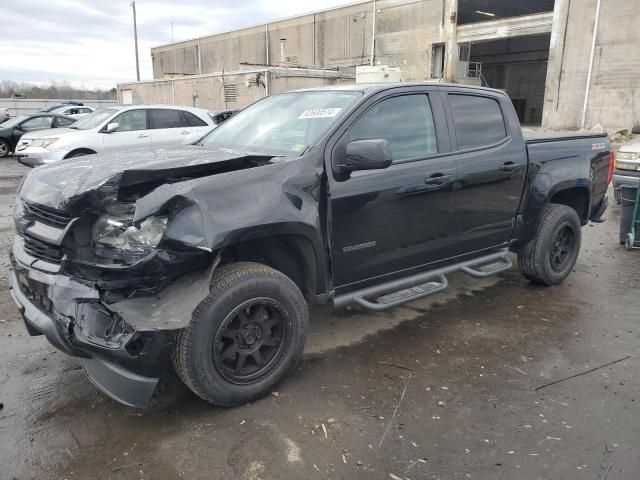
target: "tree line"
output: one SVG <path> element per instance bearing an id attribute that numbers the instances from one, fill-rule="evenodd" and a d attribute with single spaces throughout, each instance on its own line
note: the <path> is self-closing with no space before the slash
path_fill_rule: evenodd
<path id="1" fill-rule="evenodd" d="M 28 83 L 11 81 L 12 80 L 2 80 L 0 83 L 0 98 L 20 98 L 43 99 L 51 98 L 56 99 L 81 100 L 116 100 L 116 88 L 106 90 L 96 89 L 77 88 L 72 86 L 66 82 L 52 82 L 48 85 L 36 85 Z"/>

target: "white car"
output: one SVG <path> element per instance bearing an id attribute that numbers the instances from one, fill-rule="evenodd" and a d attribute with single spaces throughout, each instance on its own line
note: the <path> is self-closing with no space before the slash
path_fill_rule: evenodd
<path id="1" fill-rule="evenodd" d="M 206 109 L 169 106 L 148 106 L 117 106 L 100 109 L 74 123 L 70 128 L 40 131 L 27 134 L 20 139 L 14 155 L 20 163 L 33 167 L 79 156 L 118 151 L 146 150 L 193 144 L 216 126 Z"/>
<path id="2" fill-rule="evenodd" d="M 50 111 L 53 113 L 62 115 L 74 118 L 79 119 L 89 114 L 94 112 L 96 109 L 86 106 L 66 105 Z"/>

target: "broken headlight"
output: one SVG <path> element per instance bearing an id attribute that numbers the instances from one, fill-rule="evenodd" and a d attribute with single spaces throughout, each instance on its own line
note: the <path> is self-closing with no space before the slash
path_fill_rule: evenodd
<path id="1" fill-rule="evenodd" d="M 127 213 L 108 213 L 99 218 L 93 228 L 93 238 L 96 246 L 106 247 L 131 254 L 144 254 L 158 246 L 164 235 L 167 223 L 167 217 L 152 217 L 148 218 L 141 223 L 139 228 L 133 224 L 131 215 Z"/>

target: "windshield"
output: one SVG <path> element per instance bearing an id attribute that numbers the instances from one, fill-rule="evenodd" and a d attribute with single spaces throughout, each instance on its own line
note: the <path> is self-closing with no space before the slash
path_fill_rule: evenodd
<path id="1" fill-rule="evenodd" d="M 97 110 L 90 114 L 84 117 L 75 123 L 70 128 L 82 130 L 89 130 L 95 128 L 99 126 L 106 120 L 119 111 L 115 109 L 104 108 Z"/>
<path id="2" fill-rule="evenodd" d="M 220 146 L 229 148 L 267 150 L 284 153 L 301 153 L 318 139 L 340 115 L 363 94 L 359 92 L 337 91 L 321 91 L 317 92 L 288 93 L 272 96 L 256 103 L 227 120 L 201 140 L 201 144 L 209 146 Z"/>
<path id="3" fill-rule="evenodd" d="M 1 124 L 0 123 L 0 128 L 12 128 L 16 126 L 22 122 L 23 121 L 29 118 L 29 116 L 24 115 L 20 115 L 8 120 Z"/>

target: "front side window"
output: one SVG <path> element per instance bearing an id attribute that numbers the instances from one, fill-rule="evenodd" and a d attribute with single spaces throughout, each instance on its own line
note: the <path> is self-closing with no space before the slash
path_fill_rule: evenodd
<path id="1" fill-rule="evenodd" d="M 147 110 L 131 110 L 121 114 L 114 119 L 111 123 L 118 123 L 119 127 L 114 131 L 121 132 L 143 130 L 147 129 Z"/>
<path id="2" fill-rule="evenodd" d="M 154 129 L 163 129 L 180 128 L 185 126 L 181 116 L 180 111 L 165 109 L 150 109 L 150 114 L 152 121 L 152 125 Z"/>
<path id="3" fill-rule="evenodd" d="M 494 145 L 507 137 L 505 123 L 499 103 L 493 98 L 479 96 L 454 94 L 448 96 L 456 131 L 456 136 L 459 150 L 478 148 Z"/>
<path id="4" fill-rule="evenodd" d="M 400 160 L 423 158 L 438 152 L 434 120 L 428 96 L 421 94 L 392 97 L 382 101 L 370 108 L 351 128 L 349 132 L 349 141 L 372 139 L 383 139 L 388 141 L 394 162 Z"/>
<path id="5" fill-rule="evenodd" d="M 52 124 L 52 117 L 36 117 L 21 123 L 21 129 L 26 131 L 31 130 L 43 129 L 50 128 Z"/>
<path id="6" fill-rule="evenodd" d="M 362 96 L 362 92 L 342 91 L 323 91 L 288 93 L 265 98 L 228 119 L 201 140 L 204 145 L 253 150 L 269 151 L 278 154 L 301 154 L 328 130 L 358 98 Z"/>

